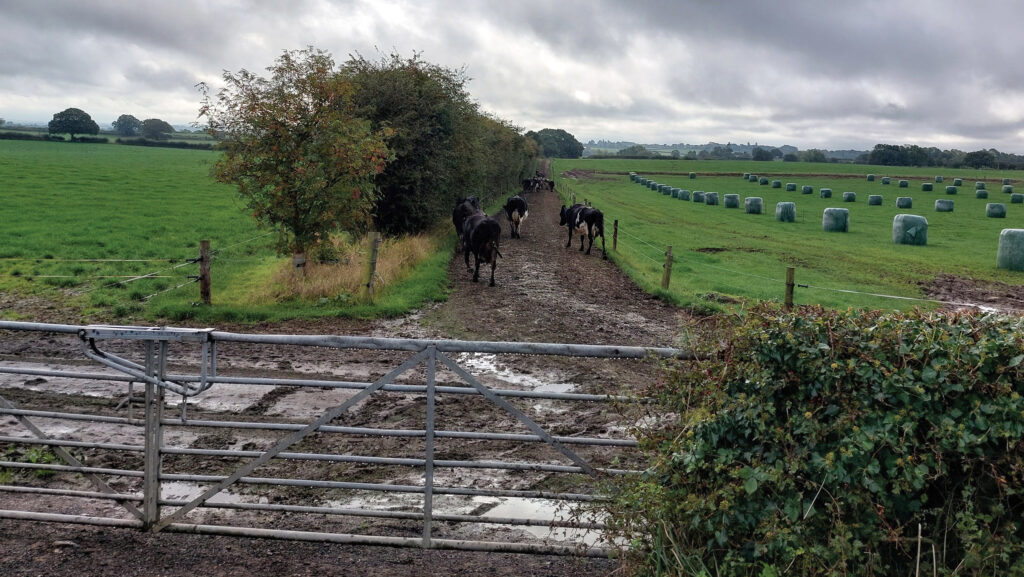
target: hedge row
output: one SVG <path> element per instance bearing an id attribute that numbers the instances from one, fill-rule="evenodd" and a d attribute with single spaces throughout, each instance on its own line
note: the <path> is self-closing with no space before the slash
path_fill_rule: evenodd
<path id="1" fill-rule="evenodd" d="M 642 477 L 621 482 L 611 524 L 634 545 L 631 561 L 637 573 L 683 575 L 915 575 L 1024 575 L 1024 324 L 1024 318 L 959 313 L 832 311 L 815 308 L 792 314 L 764 304 L 736 320 L 728 335 L 694 338 L 693 343 L 728 343 L 712 359 L 677 368 L 649 391 L 659 407 L 644 422 L 670 422 L 668 426 L 639 428 L 640 445 L 652 460 Z"/>

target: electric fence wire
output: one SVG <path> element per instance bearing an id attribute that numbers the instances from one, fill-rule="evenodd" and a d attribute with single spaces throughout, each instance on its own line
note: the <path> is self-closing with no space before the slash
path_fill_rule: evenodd
<path id="1" fill-rule="evenodd" d="M 187 281 L 176 286 L 165 289 L 149 295 L 140 300 L 147 301 L 153 297 L 181 288 L 189 284 L 193 283 L 198 282 L 199 278 L 192 278 Z"/>
<path id="2" fill-rule="evenodd" d="M 828 291 L 865 296 L 902 300 L 922 302 L 961 307 L 979 307 L 977 303 L 960 302 L 926 298 L 902 296 L 868 292 L 804 284 L 797 284 L 801 288 Z M 705 263 L 700 263 L 701 267 L 711 268 L 738 275 L 746 276 L 774 283 L 785 284 L 785 280 L 760 275 Z M 637 237 L 625 231 L 620 226 L 618 234 L 627 236 L 649 247 L 659 250 L 656 246 Z M 673 255 L 673 260 L 686 260 L 685 256 Z M 639 252 L 637 253 L 657 263 L 657 261 L 649 256 Z"/>

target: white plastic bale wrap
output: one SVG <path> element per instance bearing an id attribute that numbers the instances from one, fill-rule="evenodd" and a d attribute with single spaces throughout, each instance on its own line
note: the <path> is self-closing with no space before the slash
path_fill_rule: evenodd
<path id="1" fill-rule="evenodd" d="M 1006 269 L 1016 271 L 1024 271 L 1024 229 L 1003 229 L 1000 234 L 997 255 L 997 264 L 998 268 Z"/>
<path id="2" fill-rule="evenodd" d="M 776 204 L 775 214 L 776 220 L 782 222 L 796 222 L 796 207 L 794 202 L 780 202 Z"/>
<path id="3" fill-rule="evenodd" d="M 848 232 L 849 228 L 849 209 L 843 208 L 833 208 L 824 208 L 822 220 L 822 227 L 824 232 Z"/>
<path id="4" fill-rule="evenodd" d="M 897 244 L 916 245 L 927 245 L 927 233 L 928 223 L 926 218 L 921 216 L 908 214 L 899 214 L 894 217 L 892 228 L 892 235 L 893 243 Z"/>

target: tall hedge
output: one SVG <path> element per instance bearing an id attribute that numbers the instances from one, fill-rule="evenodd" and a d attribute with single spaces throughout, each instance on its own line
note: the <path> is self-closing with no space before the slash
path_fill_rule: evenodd
<path id="1" fill-rule="evenodd" d="M 640 427 L 638 437 L 651 462 L 643 475 L 621 482 L 611 522 L 633 544 L 631 564 L 637 574 L 751 576 L 923 575 L 1023 575 L 1024 567 L 1024 318 L 962 313 L 831 311 L 816 308 L 792 314 L 764 305 L 737 319 L 727 338 L 693 338 L 695 343 L 727 343 L 709 359 L 677 367 L 648 391 L 654 402 L 644 423 L 660 422 L 668 425 Z"/>

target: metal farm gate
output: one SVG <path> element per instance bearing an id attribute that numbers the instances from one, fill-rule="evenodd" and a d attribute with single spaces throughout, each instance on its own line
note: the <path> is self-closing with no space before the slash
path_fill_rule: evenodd
<path id="1" fill-rule="evenodd" d="M 493 388 L 484 384 L 476 360 L 531 355 L 617 359 L 660 359 L 684 356 L 677 349 L 585 345 L 254 334 L 175 328 L 59 325 L 0 321 L 0 329 L 64 335 L 82 351 L 78 359 L 43 359 L 9 355 L 0 364 L 0 518 L 89 524 L 136 529 L 410 547 L 606 556 L 615 548 L 600 536 L 604 525 L 586 506 L 600 500 L 602 479 L 632 472 L 622 467 L 637 444 L 615 420 L 598 432 L 571 425 L 612 410 L 619 397 L 558 391 L 558 387 Z M 385 356 L 395 366 L 371 382 L 346 381 L 278 370 L 218 367 L 218 348 L 241 347 L 255 362 L 292 347 L 316 347 Z M 238 398 L 275 407 L 260 414 Z M 465 431 L 465 421 L 493 425 Z M 560 423 L 551 431 L 537 423 L 546 419 Z"/>

